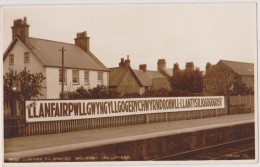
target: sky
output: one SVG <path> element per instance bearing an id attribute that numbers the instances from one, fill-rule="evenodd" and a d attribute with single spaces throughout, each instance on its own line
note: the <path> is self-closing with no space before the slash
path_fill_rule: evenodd
<path id="1" fill-rule="evenodd" d="M 173 63 L 178 63 L 181 68 L 185 68 L 186 62 L 194 62 L 194 65 L 204 71 L 207 62 L 215 64 L 221 59 L 226 60 L 255 63 L 257 55 L 256 3 L 198 3 L 188 4 L 180 3 L 178 4 L 103 4 L 93 5 L 34 6 L 4 7 L 2 11 L 3 45 L 4 51 L 11 42 L 12 38 L 11 27 L 15 19 L 27 17 L 27 21 L 30 26 L 29 33 L 31 37 L 39 38 L 70 43 L 74 43 L 74 39 L 77 32 L 87 31 L 87 33 L 90 38 L 90 50 L 108 68 L 113 67 L 117 67 L 121 58 L 126 58 L 129 54 L 132 69 L 138 69 L 140 64 L 147 64 L 147 70 L 157 70 L 157 59 L 165 59 L 167 68 L 173 68 Z"/>

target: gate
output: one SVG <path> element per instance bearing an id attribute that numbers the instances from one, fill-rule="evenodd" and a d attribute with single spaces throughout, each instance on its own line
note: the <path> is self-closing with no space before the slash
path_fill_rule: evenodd
<path id="1" fill-rule="evenodd" d="M 21 136 L 23 128 L 26 126 L 25 119 L 25 117 L 17 116 L 9 116 L 5 118 L 4 119 L 4 138 L 14 137 Z"/>

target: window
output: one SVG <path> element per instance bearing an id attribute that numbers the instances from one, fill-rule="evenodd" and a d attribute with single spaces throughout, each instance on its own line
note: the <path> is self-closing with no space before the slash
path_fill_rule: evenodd
<path id="1" fill-rule="evenodd" d="M 30 59 L 30 55 L 29 52 L 25 52 L 24 55 L 24 61 L 25 63 L 29 63 Z"/>
<path id="2" fill-rule="evenodd" d="M 67 79 L 66 75 L 67 77 L 67 73 L 66 69 L 64 69 L 64 72 L 63 79 L 65 85 L 67 80 L 66 77 Z M 62 69 L 59 69 L 59 83 L 62 83 Z"/>
<path id="3" fill-rule="evenodd" d="M 9 64 L 12 65 L 14 64 L 14 54 L 10 54 L 9 57 Z"/>
<path id="4" fill-rule="evenodd" d="M 103 72 L 98 72 L 98 85 L 103 85 Z"/>
<path id="5" fill-rule="evenodd" d="M 75 84 L 79 84 L 79 70 L 72 70 L 72 83 Z"/>
<path id="6" fill-rule="evenodd" d="M 89 71 L 85 70 L 84 73 L 84 84 L 89 84 Z"/>

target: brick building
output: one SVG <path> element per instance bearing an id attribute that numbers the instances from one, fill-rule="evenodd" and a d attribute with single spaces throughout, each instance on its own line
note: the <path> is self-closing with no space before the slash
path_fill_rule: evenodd
<path id="1" fill-rule="evenodd" d="M 237 62 L 233 61 L 221 60 L 215 65 L 211 65 L 209 62 L 206 67 L 206 74 L 204 80 L 204 93 L 213 95 L 216 94 L 227 94 L 228 90 L 231 89 L 235 81 L 238 79 L 249 88 L 255 89 L 254 88 L 254 64 L 252 63 Z"/>
<path id="2" fill-rule="evenodd" d="M 132 69 L 130 65 L 130 62 L 129 55 L 125 61 L 123 57 L 119 63 L 119 67 L 109 68 L 110 70 L 109 87 L 119 92 L 121 95 L 128 94 L 136 93 L 141 95 L 145 93 L 147 90 L 152 89 L 157 90 L 155 89 L 164 88 L 170 90 L 170 84 L 166 76 L 164 76 L 161 72 L 157 71 L 155 71 L 147 70 L 147 66 L 148 65 L 144 64 L 139 65 L 139 69 Z"/>
<path id="3" fill-rule="evenodd" d="M 62 68 L 62 56 L 61 49 L 63 46 L 65 50 L 64 59 L 64 67 L 65 71 L 64 78 L 64 91 L 72 91 L 82 86 L 87 89 L 95 87 L 99 85 L 108 85 L 109 71 L 103 63 L 99 61 L 95 55 L 89 50 L 89 38 L 86 32 L 77 33 L 75 40 L 75 44 L 74 44 L 29 37 L 29 26 L 26 18 L 15 20 L 12 29 L 12 42 L 4 53 L 3 66 L 4 73 L 8 72 L 11 69 L 19 71 L 23 70 L 25 67 L 33 73 L 40 72 L 46 77 L 43 84 L 43 86 L 47 88 L 43 90 L 43 98 L 52 99 L 56 99 L 60 97 L 62 77 L 61 66 Z"/>

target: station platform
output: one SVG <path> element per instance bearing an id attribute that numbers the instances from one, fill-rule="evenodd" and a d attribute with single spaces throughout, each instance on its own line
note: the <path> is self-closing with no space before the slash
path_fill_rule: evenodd
<path id="1" fill-rule="evenodd" d="M 97 129 L 56 134 L 43 135 L 20 137 L 5 139 L 4 142 L 4 159 L 7 160 L 10 158 L 19 158 L 39 156 L 48 154 L 52 154 L 74 150 L 82 149 L 106 145 L 125 142 L 140 140 L 159 137 L 198 131 L 209 129 L 218 128 L 249 123 L 255 122 L 254 113 L 248 113 L 250 114 L 226 115 L 228 116 L 213 117 L 200 119 L 176 121 L 168 122 L 145 124 L 134 125 L 128 126 Z"/>

